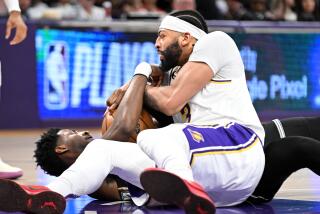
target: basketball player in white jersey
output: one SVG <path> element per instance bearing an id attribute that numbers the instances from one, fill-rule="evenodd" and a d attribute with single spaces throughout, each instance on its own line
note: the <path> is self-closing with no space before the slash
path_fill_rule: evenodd
<path id="1" fill-rule="evenodd" d="M 147 86 L 144 101 L 152 108 L 169 115 L 173 115 L 175 124 L 161 129 L 143 131 L 138 136 L 137 142 L 144 152 L 155 161 L 158 168 L 167 170 L 185 179 L 181 181 L 178 177 L 158 169 L 148 170 L 142 174 L 142 184 L 146 191 L 159 201 L 178 204 L 184 207 L 184 200 L 174 193 L 178 191 L 175 187 L 185 186 L 190 189 L 188 181 L 197 180 L 214 200 L 216 206 L 228 206 L 238 204 L 245 200 L 254 190 L 262 174 L 264 163 L 264 155 L 262 150 L 264 131 L 253 106 L 248 92 L 242 59 L 234 41 L 226 34 L 222 32 L 215 32 L 208 34 L 202 30 L 207 28 L 201 16 L 196 13 L 188 11 L 177 11 L 163 19 L 159 28 L 158 37 L 155 45 L 160 55 L 161 66 L 164 71 L 169 70 L 177 66 L 182 66 L 179 72 L 171 71 L 169 86 L 161 87 L 155 87 Z"/>
<path id="2" fill-rule="evenodd" d="M 145 89 L 145 101 L 155 109 L 170 115 L 183 113 L 175 119 L 180 122 L 160 129 L 142 131 L 138 136 L 138 145 L 104 140 L 92 140 L 89 136 L 64 130 L 59 131 L 58 143 L 69 142 L 69 147 L 65 144 L 57 149 L 69 160 L 75 158 L 67 152 L 72 148 L 71 141 L 82 140 L 87 145 L 75 163 L 46 188 L 37 191 L 9 182 L 0 181 L 0 186 L 6 193 L 19 192 L 24 204 L 33 204 L 38 207 L 26 206 L 22 208 L 12 202 L 10 207 L 6 203 L 0 208 L 7 211 L 32 211 L 43 208 L 40 204 L 53 204 L 63 210 L 63 201 L 61 196 L 90 194 L 99 188 L 107 175 L 113 173 L 132 184 L 143 188 L 158 201 L 177 205 L 185 209 L 186 213 L 215 213 L 215 206 L 230 206 L 239 204 L 248 198 L 254 190 L 262 174 L 264 166 L 263 140 L 264 131 L 253 107 L 246 86 L 243 66 L 239 52 L 233 40 L 223 32 L 217 32 L 208 34 L 202 30 L 205 23 L 202 17 L 194 11 L 180 11 L 165 17 L 160 26 L 158 38 L 156 44 L 164 70 L 180 65 L 181 69 L 169 86 L 159 87 L 147 87 L 146 82 L 152 71 L 151 66 L 145 63 L 138 65 L 128 90 L 124 96 L 124 100 L 142 99 L 142 94 Z M 124 105 L 122 100 L 119 106 L 114 122 L 103 138 L 124 141 L 122 135 L 112 136 L 118 131 L 133 125 L 128 112 L 135 112 L 135 122 L 143 105 L 133 106 Z M 156 165 L 158 168 L 145 169 Z"/>
<path id="3" fill-rule="evenodd" d="M 170 73 L 171 80 L 169 86 L 161 87 L 153 87 L 147 86 L 144 101 L 152 108 L 169 115 L 173 115 L 176 124 L 160 129 L 143 131 L 138 137 L 137 142 L 144 152 L 156 162 L 157 167 L 175 173 L 186 180 L 182 181 L 170 174 L 157 169 L 149 170 L 142 174 L 142 185 L 156 200 L 169 203 L 173 202 L 183 206 L 184 201 L 174 192 L 180 191 L 172 187 L 186 184 L 186 189 L 190 189 L 188 182 L 195 180 L 200 183 L 214 200 L 217 206 L 228 206 L 240 203 L 250 195 L 260 179 L 264 164 L 264 156 L 262 150 L 264 131 L 252 104 L 246 84 L 244 68 L 239 52 L 233 40 L 226 34 L 222 32 L 215 32 L 208 34 L 203 30 L 206 26 L 204 20 L 196 13 L 188 11 L 182 11 L 173 13 L 162 20 L 159 30 L 156 46 L 160 55 L 162 70 L 169 70 L 177 65 L 183 67 L 177 72 Z"/>
<path id="4" fill-rule="evenodd" d="M 176 187 L 184 186 L 192 192 L 192 181 L 196 181 L 201 184 L 217 206 L 229 206 L 238 204 L 245 200 L 254 190 L 262 174 L 264 166 L 263 142 L 264 136 L 264 131 L 253 106 L 248 92 L 242 59 L 234 41 L 226 34 L 222 32 L 213 32 L 208 34 L 201 29 L 206 24 L 197 13 L 186 11 L 178 11 L 164 18 L 160 24 L 157 41 L 155 45 L 159 52 L 163 70 L 167 70 L 177 65 L 182 66 L 175 78 L 171 82 L 169 86 L 161 87 L 153 87 L 147 86 L 144 101 L 153 108 L 168 115 L 174 115 L 175 124 L 159 129 L 142 131 L 138 136 L 137 142 L 142 149 L 156 164 L 159 169 L 151 169 L 144 172 L 141 177 L 142 185 L 147 192 L 158 201 L 178 204 L 184 207 L 186 202 L 174 193 L 179 191 Z"/>
<path id="5" fill-rule="evenodd" d="M 5 37 L 7 40 L 10 36 L 13 29 L 16 28 L 16 32 L 14 38 L 10 41 L 10 45 L 15 45 L 23 41 L 26 37 L 27 32 L 27 28 L 21 16 L 20 12 L 19 1 L 17 0 L 6 0 L 4 1 L 8 9 L 9 13 L 9 17 L 6 24 L 6 30 Z M 11 166 L 4 162 L 3 162 L 1 158 L 0 159 L 0 178 L 12 179 L 20 177 L 23 173 L 21 169 L 16 167 Z M 1 70 L 0 71 L 0 76 L 1 74 Z M 1 69 L 1 65 L 0 68 Z"/>

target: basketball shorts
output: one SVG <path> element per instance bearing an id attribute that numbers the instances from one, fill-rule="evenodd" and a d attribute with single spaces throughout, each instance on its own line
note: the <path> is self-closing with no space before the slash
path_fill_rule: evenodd
<path id="1" fill-rule="evenodd" d="M 230 123 L 223 126 L 219 125 L 209 126 L 196 126 L 188 124 L 183 128 L 183 132 L 188 142 L 190 150 L 190 164 L 192 168 L 194 179 L 202 185 L 215 202 L 217 207 L 237 205 L 246 200 L 254 191 L 263 173 L 265 158 L 262 143 L 257 135 L 250 129 L 236 123 Z"/>

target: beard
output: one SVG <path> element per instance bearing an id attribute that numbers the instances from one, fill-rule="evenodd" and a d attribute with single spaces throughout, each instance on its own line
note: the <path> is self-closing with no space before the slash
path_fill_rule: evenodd
<path id="1" fill-rule="evenodd" d="M 167 47 L 164 51 L 160 51 L 160 54 L 163 55 L 164 59 L 162 61 L 161 59 L 160 68 L 163 71 L 168 71 L 172 68 L 178 65 L 179 59 L 181 55 L 182 51 L 178 43 L 178 40 Z"/>

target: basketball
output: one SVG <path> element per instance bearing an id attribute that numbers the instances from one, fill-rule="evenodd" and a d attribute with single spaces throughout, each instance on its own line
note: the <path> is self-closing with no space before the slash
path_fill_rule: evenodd
<path id="1" fill-rule="evenodd" d="M 157 127 L 151 115 L 144 109 L 143 109 L 140 116 L 136 127 L 135 130 L 131 135 L 129 139 L 130 142 L 136 143 L 136 139 L 139 132 L 146 129 L 152 129 L 157 128 Z M 102 126 L 101 131 L 103 136 L 104 134 L 111 125 L 114 119 L 114 115 L 116 114 L 116 111 L 112 112 L 112 113 L 108 111 L 107 112 L 104 117 L 102 122 Z"/>

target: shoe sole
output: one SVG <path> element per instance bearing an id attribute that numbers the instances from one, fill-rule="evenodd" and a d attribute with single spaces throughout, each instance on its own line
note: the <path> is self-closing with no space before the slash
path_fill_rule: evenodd
<path id="1" fill-rule="evenodd" d="M 197 195 L 192 192 L 181 178 L 173 174 L 163 171 L 158 171 L 145 171 L 141 174 L 140 179 L 142 185 L 144 189 L 151 197 L 160 202 L 170 204 L 174 204 L 184 209 L 187 214 L 197 214 L 195 213 L 204 214 L 211 214 L 215 213 L 215 207 L 211 202 L 204 198 Z"/>
<path id="2" fill-rule="evenodd" d="M 25 190 L 16 183 L 12 181 L 8 180 L 0 180 L 0 210 L 8 212 L 24 212 L 40 214 L 63 214 L 66 204 L 65 200 L 62 196 L 57 193 L 50 191 L 44 191 L 37 194 L 31 195 L 33 194 L 28 194 Z"/>

